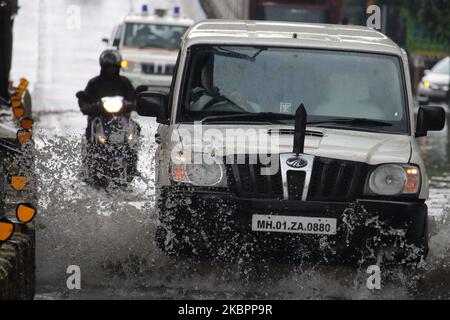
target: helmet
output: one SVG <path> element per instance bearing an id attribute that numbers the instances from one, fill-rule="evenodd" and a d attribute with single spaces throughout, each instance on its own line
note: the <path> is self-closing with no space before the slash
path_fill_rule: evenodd
<path id="1" fill-rule="evenodd" d="M 100 57 L 100 66 L 103 67 L 111 66 L 115 66 L 120 68 L 122 59 L 121 54 L 116 50 L 106 50 L 104 51 L 103 51 Z"/>

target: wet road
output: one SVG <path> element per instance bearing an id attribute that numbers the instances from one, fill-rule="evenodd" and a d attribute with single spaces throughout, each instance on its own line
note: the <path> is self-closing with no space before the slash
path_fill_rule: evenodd
<path id="1" fill-rule="evenodd" d="M 447 131 L 432 134 L 421 142 L 431 179 L 430 218 L 432 228 L 430 257 L 422 272 L 424 279 L 420 282 L 418 292 L 412 293 L 412 288 L 417 285 L 414 274 L 398 270 L 389 275 L 380 292 L 372 292 L 366 289 L 366 270 L 332 266 L 274 266 L 271 275 L 248 285 L 241 283 L 236 265 L 213 265 L 203 262 L 167 258 L 158 251 L 153 242 L 156 220 L 153 208 L 153 165 L 155 121 L 137 118 L 143 128 L 144 141 L 141 150 L 139 167 L 142 177 L 138 178 L 128 192 L 100 192 L 87 187 L 78 177 L 80 165 L 80 142 L 86 119 L 79 113 L 74 94 L 85 86 L 87 80 L 98 72 L 97 58 L 104 47 L 100 39 L 109 35 L 115 22 L 139 1 L 109 0 L 84 1 L 80 0 L 21 0 L 22 10 L 17 20 L 15 34 L 16 46 L 13 77 L 17 79 L 22 76 L 28 77 L 33 85 L 34 107 L 38 121 L 36 126 L 37 166 L 39 178 L 39 214 L 37 240 L 37 299 L 91 299 L 216 298 L 357 299 L 450 298 L 450 140 Z M 79 265 L 82 271 L 82 290 L 78 292 L 66 290 L 66 270 L 69 265 Z M 197 2 L 182 0 L 183 10 L 196 19 L 203 18 Z M 73 27 L 73 12 L 80 7 L 80 27 Z M 159 5 L 170 6 L 177 1 L 151 1 Z"/>

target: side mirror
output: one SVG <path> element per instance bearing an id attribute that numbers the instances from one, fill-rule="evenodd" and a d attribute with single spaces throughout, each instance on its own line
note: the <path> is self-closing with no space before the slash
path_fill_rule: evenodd
<path id="1" fill-rule="evenodd" d="M 163 92 L 156 92 L 149 91 L 138 94 L 137 99 L 137 111 L 140 116 L 151 117 L 156 117 L 158 123 L 168 124 L 168 111 L 167 113 L 168 105 L 168 94 Z"/>
<path id="2" fill-rule="evenodd" d="M 139 95 L 141 93 L 150 91 L 154 92 L 156 90 L 154 87 L 146 85 L 140 85 L 135 89 L 136 95 Z M 158 88 L 157 91 L 158 93 L 162 93 L 168 95 L 169 95 L 170 91 L 170 89 L 169 87 L 165 88 L 166 87 L 160 87 L 162 88 Z"/>
<path id="3" fill-rule="evenodd" d="M 144 92 L 149 91 L 149 86 L 145 85 L 139 85 L 135 90 L 136 94 L 139 95 L 139 94 Z"/>
<path id="4" fill-rule="evenodd" d="M 107 38 L 102 38 L 102 42 L 106 44 L 110 43 L 109 42 L 109 39 Z"/>
<path id="5" fill-rule="evenodd" d="M 438 131 L 442 130 L 445 126 L 446 116 L 444 108 L 440 107 L 429 106 L 425 106 L 419 108 L 417 119 L 416 137 L 423 137 L 427 136 L 428 131 Z"/>

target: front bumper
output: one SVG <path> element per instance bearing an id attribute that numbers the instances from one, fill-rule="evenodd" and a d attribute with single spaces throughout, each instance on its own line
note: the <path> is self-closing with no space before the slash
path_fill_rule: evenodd
<path id="1" fill-rule="evenodd" d="M 265 248 L 279 252 L 285 251 L 289 252 L 294 247 L 306 244 L 317 248 L 324 239 L 333 250 L 343 253 L 348 250 L 367 247 L 367 242 L 376 242 L 388 247 L 401 239 L 418 246 L 422 245 L 426 233 L 427 207 L 423 201 L 404 202 L 361 199 L 349 203 L 305 201 L 286 201 L 266 199 L 252 199 L 238 198 L 232 194 L 215 192 L 188 192 L 184 191 L 166 194 L 163 198 L 167 201 L 159 204 L 163 206 L 160 211 L 161 222 L 177 233 L 180 233 L 194 241 L 195 235 L 202 235 L 199 242 L 205 242 L 204 235 L 209 235 L 220 242 L 236 241 L 236 235 L 245 236 L 247 242 L 258 243 L 263 243 Z M 332 235 L 289 234 L 272 232 L 252 232 L 252 218 L 253 214 L 268 215 L 295 216 L 337 219 L 337 235 Z M 176 206 L 164 205 L 168 203 L 176 203 Z"/>

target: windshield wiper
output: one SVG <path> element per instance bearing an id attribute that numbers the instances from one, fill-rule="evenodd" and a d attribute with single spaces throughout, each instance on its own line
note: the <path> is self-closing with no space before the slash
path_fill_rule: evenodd
<path id="1" fill-rule="evenodd" d="M 346 124 L 358 126 L 359 125 L 375 126 L 379 126 L 383 127 L 384 126 L 389 127 L 393 126 L 393 124 L 389 122 L 378 120 L 359 118 L 333 118 L 331 119 L 330 119 L 315 121 L 308 122 L 308 125 L 332 124 Z"/>
<path id="2" fill-rule="evenodd" d="M 225 48 L 221 46 L 218 47 L 221 51 L 214 49 L 214 52 L 219 55 L 228 57 L 251 61 L 251 62 L 255 62 L 257 56 L 258 56 L 263 52 L 268 50 L 268 48 L 266 47 L 252 47 L 258 51 L 252 56 Z"/>
<path id="3" fill-rule="evenodd" d="M 262 121 L 269 122 L 275 122 L 279 123 L 281 119 L 282 120 L 291 120 L 295 119 L 295 116 L 290 114 L 272 113 L 240 113 L 223 115 L 207 116 L 200 121 L 203 123 L 213 122 L 230 121 L 254 121 L 258 122 Z"/>
<path id="4" fill-rule="evenodd" d="M 234 114 L 220 115 L 208 116 L 202 119 L 201 122 L 206 123 L 210 122 L 233 121 L 246 121 L 253 120 L 257 122 L 262 121 L 279 123 L 283 120 L 295 120 L 295 115 L 289 114 L 266 112 L 261 113 L 238 113 Z M 357 125 L 378 126 L 384 126 L 389 127 L 394 125 L 389 122 L 378 120 L 367 119 L 361 118 L 330 118 L 330 119 L 314 121 L 309 121 L 306 125 L 334 124 L 345 124 L 359 126 Z"/>

